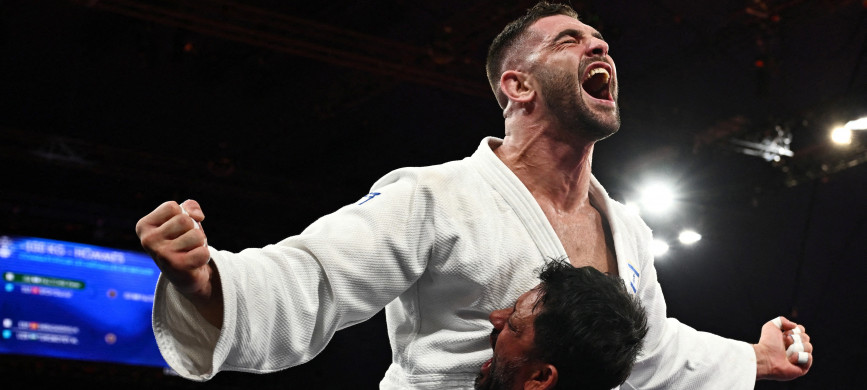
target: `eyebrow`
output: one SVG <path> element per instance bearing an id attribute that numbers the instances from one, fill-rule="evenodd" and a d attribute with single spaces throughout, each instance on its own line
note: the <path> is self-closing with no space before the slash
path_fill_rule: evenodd
<path id="1" fill-rule="evenodd" d="M 582 38 L 586 35 L 584 33 L 578 30 L 574 29 L 567 29 L 560 32 L 553 40 L 554 42 L 558 41 L 565 36 L 569 36 L 578 38 Z M 604 41 L 605 40 L 600 32 L 594 30 L 590 35 Z"/>

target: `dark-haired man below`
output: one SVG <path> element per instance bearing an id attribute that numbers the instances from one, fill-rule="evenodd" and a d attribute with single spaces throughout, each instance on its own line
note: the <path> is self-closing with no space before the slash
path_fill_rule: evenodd
<path id="1" fill-rule="evenodd" d="M 608 390 L 620 385 L 626 380 L 642 347 L 643 339 L 647 332 L 646 314 L 637 300 L 630 296 L 619 278 L 606 275 L 589 266 L 576 268 L 563 261 L 550 261 L 541 272 L 539 285 L 520 296 L 513 307 L 492 312 L 489 318 L 494 327 L 490 337 L 493 357 L 484 363 L 475 382 L 476 390 L 531 389 L 556 389 Z"/>

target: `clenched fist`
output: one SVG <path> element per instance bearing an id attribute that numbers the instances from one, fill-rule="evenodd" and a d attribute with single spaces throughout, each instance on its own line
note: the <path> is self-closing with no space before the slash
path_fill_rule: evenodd
<path id="1" fill-rule="evenodd" d="M 754 345 L 757 361 L 757 379 L 768 379 L 786 381 L 794 379 L 807 374 L 813 363 L 813 346 L 804 326 L 795 323 L 784 317 L 780 316 L 764 324 L 762 328 L 759 343 Z"/>
<path id="2" fill-rule="evenodd" d="M 207 245 L 207 238 L 201 225 L 204 215 L 198 203 L 193 200 L 187 200 L 181 204 L 171 201 L 166 202 L 139 220 L 136 226 L 136 232 L 144 249 L 153 259 L 164 275 L 175 287 L 180 292 L 194 304 L 209 322 L 219 327 L 222 320 L 222 300 L 219 282 L 216 270 L 210 262 L 210 254 Z"/>

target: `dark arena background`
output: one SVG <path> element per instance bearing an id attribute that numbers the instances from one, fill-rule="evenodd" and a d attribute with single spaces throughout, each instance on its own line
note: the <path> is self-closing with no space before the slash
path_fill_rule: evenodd
<path id="1" fill-rule="evenodd" d="M 484 136 L 503 136 L 502 116 L 486 82 L 483 66 L 487 45 L 506 23 L 534 4 L 530 1 L 301 1 L 0 0 L 0 227 L 0 235 L 35 237 L 130 251 L 142 250 L 133 229 L 137 220 L 166 200 L 198 199 L 207 215 L 204 225 L 211 245 L 230 251 L 265 245 L 301 231 L 318 217 L 363 197 L 376 179 L 398 167 L 436 164 L 470 155 Z M 867 261 L 867 131 L 853 130 L 849 144 L 833 144 L 830 130 L 867 115 L 867 0 L 589 1 L 569 3 L 608 40 L 618 72 L 623 125 L 619 133 L 597 145 L 592 170 L 613 197 L 626 203 L 637 200 L 643 186 L 656 179 L 675 186 L 673 211 L 644 218 L 669 250 L 655 259 L 670 315 L 697 329 L 756 343 L 762 323 L 783 314 L 805 325 L 816 348 L 814 368 L 805 377 L 786 383 L 758 382 L 756 389 L 854 389 L 863 386 L 860 374 L 867 361 L 865 274 Z M 206 383 L 187 382 L 160 367 L 12 352 L 0 354 L 3 388 L 82 385 L 103 388 L 245 389 L 250 388 L 375 388 L 391 360 L 382 311 L 371 320 L 338 333 L 327 349 L 308 364 L 267 375 L 225 372 Z M 676 242 L 677 233 L 686 227 L 702 235 L 693 246 Z M 19 284 L 11 283 L 0 298 L 0 310 L 7 310 Z"/>

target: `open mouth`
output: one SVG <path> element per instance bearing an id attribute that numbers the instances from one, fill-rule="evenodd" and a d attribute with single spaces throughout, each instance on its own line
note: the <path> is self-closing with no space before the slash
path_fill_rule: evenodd
<path id="1" fill-rule="evenodd" d="M 594 67 L 588 71 L 582 83 L 582 88 L 591 96 L 597 99 L 604 100 L 612 100 L 609 87 L 610 75 L 609 71 L 603 67 Z"/>

